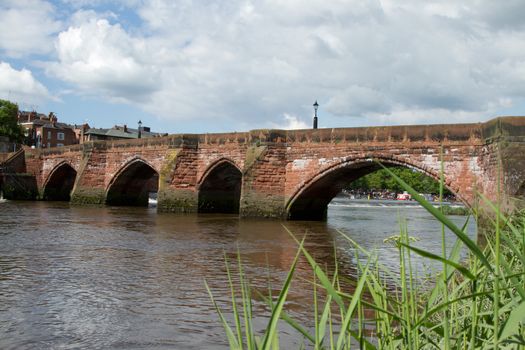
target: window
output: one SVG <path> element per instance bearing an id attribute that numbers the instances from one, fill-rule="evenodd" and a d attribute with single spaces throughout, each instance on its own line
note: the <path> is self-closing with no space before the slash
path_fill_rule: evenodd
<path id="1" fill-rule="evenodd" d="M 56 147 L 57 146 L 58 147 L 62 147 L 65 145 L 61 143 L 57 143 Z"/>
<path id="2" fill-rule="evenodd" d="M 47 138 L 50 140 L 52 137 L 52 132 L 50 131 L 48 131 Z"/>
<path id="3" fill-rule="evenodd" d="M 58 132 L 57 135 L 57 140 L 64 140 L 64 133 L 62 132 Z"/>
<path id="4" fill-rule="evenodd" d="M 50 148 L 51 147 L 51 143 L 49 141 L 47 144 L 47 148 Z"/>

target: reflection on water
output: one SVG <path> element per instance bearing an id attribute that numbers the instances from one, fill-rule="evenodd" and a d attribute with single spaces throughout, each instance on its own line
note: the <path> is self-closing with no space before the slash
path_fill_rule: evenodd
<path id="1" fill-rule="evenodd" d="M 268 273 L 276 294 L 295 255 L 297 246 L 279 221 L 249 219 L 241 220 L 231 215 L 189 215 L 157 214 L 154 209 L 112 207 L 100 208 L 71 207 L 66 203 L 9 201 L 0 204 L 0 335 L 0 349 L 79 348 L 163 349 L 214 349 L 227 348 L 224 334 L 202 283 L 206 279 L 223 307 L 228 308 L 227 280 L 225 275 L 224 256 L 234 260 L 239 249 L 249 278 L 254 288 L 263 291 L 267 290 Z M 377 249 L 382 262 L 391 266 L 397 264 L 396 250 L 382 243 L 384 238 L 398 233 L 398 217 L 406 219 L 410 234 L 420 238 L 419 245 L 438 252 L 440 245 L 440 227 L 422 208 L 386 203 L 351 201 L 337 197 L 329 208 L 328 222 L 289 222 L 283 223 L 298 236 L 308 233 L 306 248 L 324 265 L 333 264 L 333 245 L 335 240 L 339 247 L 343 273 L 352 274 L 352 253 L 337 230 L 343 231 L 365 247 Z M 310 311 L 305 305 L 311 305 L 312 297 L 307 280 L 313 276 L 305 261 L 301 259 L 287 307 L 293 315 L 305 318 Z M 295 348 L 302 339 L 286 327 L 282 339 L 287 346 Z M 261 330 L 266 320 L 259 316 L 255 323 Z M 263 311 L 265 306 L 258 303 L 255 312 Z M 470 223 L 470 232 L 474 237 L 474 224 Z M 461 225 L 465 218 L 454 217 Z"/>

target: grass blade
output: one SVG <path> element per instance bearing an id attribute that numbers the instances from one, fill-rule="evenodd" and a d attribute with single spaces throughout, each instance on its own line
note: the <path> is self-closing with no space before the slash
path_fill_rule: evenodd
<path id="1" fill-rule="evenodd" d="M 376 162 L 386 170 L 388 174 L 394 178 L 412 197 L 416 201 L 438 220 L 452 231 L 469 249 L 489 270 L 493 272 L 493 268 L 483 253 L 474 241 L 473 241 L 462 231 L 447 217 L 421 196 L 410 186 L 389 169 L 379 162 Z"/>
<path id="2" fill-rule="evenodd" d="M 369 264 L 367 264 L 358 281 L 355 291 L 353 295 L 350 303 L 346 311 L 345 316 L 337 342 L 336 349 L 340 350 L 344 344 L 344 340 L 346 336 L 346 331 L 349 330 L 352 317 L 364 287 L 366 281 L 368 277 Z"/>
<path id="3" fill-rule="evenodd" d="M 525 327 L 525 301 L 522 301 L 509 315 L 504 325 L 501 330 L 500 336 L 499 337 L 501 341 L 511 336 L 519 333 L 520 324 Z"/>
<path id="4" fill-rule="evenodd" d="M 233 332 L 231 328 L 228 324 L 220 309 L 217 304 L 209 287 L 206 281 L 207 280 L 204 281 L 206 289 L 208 293 L 216 311 L 219 316 L 221 323 L 225 329 L 230 348 L 232 350 L 240 350 L 241 348 L 237 341 L 237 339 Z"/>
<path id="5" fill-rule="evenodd" d="M 261 349 L 266 350 L 270 349 L 275 337 L 277 336 L 277 330 L 278 322 L 281 316 L 281 312 L 282 312 L 291 283 L 293 275 L 294 274 L 298 259 L 302 250 L 303 250 L 304 238 L 300 243 L 300 245 L 289 271 L 287 277 L 272 311 L 272 313 L 262 342 Z"/>
<path id="6" fill-rule="evenodd" d="M 339 306 L 344 308 L 344 302 L 335 289 L 329 279 L 312 257 L 307 251 L 301 244 L 300 249 L 304 255 L 314 271 L 317 277 L 323 286 L 328 292 Z M 285 229 L 292 237 L 298 244 L 299 242 L 293 234 L 287 227 L 283 225 Z"/>
<path id="7" fill-rule="evenodd" d="M 426 251 L 404 243 L 399 241 L 399 244 L 405 247 L 423 257 L 441 262 L 448 265 L 453 267 L 463 274 L 465 276 L 472 280 L 476 278 L 467 268 L 460 264 L 448 259 L 443 258 L 443 257 Z"/>

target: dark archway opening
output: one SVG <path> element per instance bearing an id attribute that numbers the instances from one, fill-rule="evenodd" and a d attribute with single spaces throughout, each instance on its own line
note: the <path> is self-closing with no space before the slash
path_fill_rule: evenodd
<path id="1" fill-rule="evenodd" d="M 515 196 L 522 200 L 525 199 L 525 180 L 521 185 L 517 192 L 516 192 Z"/>
<path id="2" fill-rule="evenodd" d="M 379 174 L 383 173 L 384 181 L 382 185 L 373 185 L 364 190 L 356 188 L 356 192 L 367 195 L 366 189 L 368 192 L 368 199 L 372 195 L 373 200 L 378 194 L 383 199 L 396 199 L 396 193 L 402 192 L 402 188 L 391 177 L 384 174 L 384 171 L 377 171 L 382 169 L 378 164 L 370 162 L 353 164 L 332 171 L 311 184 L 299 194 L 297 198 L 290 203 L 288 209 L 288 220 L 311 220 L 315 221 L 326 220 L 328 211 L 328 206 L 332 200 L 338 195 L 342 193 L 347 193 L 351 188 L 350 184 L 361 181 L 365 176 Z M 439 188 L 439 184 L 436 180 L 421 172 L 398 164 L 390 164 L 386 163 L 384 165 L 397 170 L 405 171 L 405 175 L 408 176 L 413 173 L 417 179 L 414 181 L 419 182 L 423 185 L 421 188 L 430 188 L 429 184 L 433 185 L 432 192 Z M 445 189 L 445 193 L 452 195 L 449 191 Z M 423 192 L 414 186 L 417 191 Z M 403 179 L 408 182 L 406 178 Z"/>
<path id="3" fill-rule="evenodd" d="M 200 186 L 198 198 L 198 213 L 239 213 L 239 207 L 241 191 L 242 178 L 242 174 L 235 166 L 228 162 L 223 162 L 214 168 L 206 177 Z"/>
<path id="4" fill-rule="evenodd" d="M 43 199 L 49 201 L 69 201 L 71 192 L 74 186 L 75 181 L 77 173 L 69 164 L 62 164 L 52 173 L 44 189 Z"/>
<path id="5" fill-rule="evenodd" d="M 141 161 L 135 161 L 127 166 L 124 170 L 119 173 L 111 184 L 106 197 L 106 204 L 118 206 L 148 206 L 150 195 L 158 193 L 159 175 L 152 167 Z"/>
<path id="6" fill-rule="evenodd" d="M 364 165 L 351 165 L 332 171 L 318 180 L 303 191 L 291 204 L 288 211 L 288 220 L 310 220 L 314 221 L 325 220 L 327 216 L 328 205 L 333 198 L 342 191 L 342 190 L 348 183 L 379 169 L 379 165 L 372 163 L 368 163 Z"/>

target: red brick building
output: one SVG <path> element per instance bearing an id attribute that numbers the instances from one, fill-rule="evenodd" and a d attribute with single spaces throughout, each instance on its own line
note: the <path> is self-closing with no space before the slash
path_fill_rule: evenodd
<path id="1" fill-rule="evenodd" d="M 63 123 L 59 123 L 56 116 L 52 111 L 47 117 L 45 114 L 34 112 L 20 111 L 18 114 L 18 123 L 25 128 L 26 142 L 29 146 L 33 146 L 37 148 L 42 148 L 59 147 L 67 145 L 78 144 L 79 142 L 79 138 L 76 133 L 73 126 Z"/>

